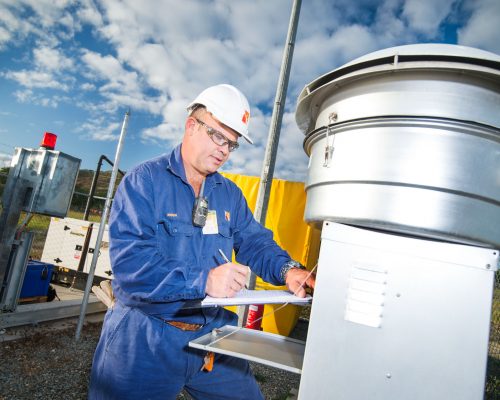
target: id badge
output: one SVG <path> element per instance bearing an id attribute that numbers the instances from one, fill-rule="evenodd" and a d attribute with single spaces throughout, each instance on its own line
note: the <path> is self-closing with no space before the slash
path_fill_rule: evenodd
<path id="1" fill-rule="evenodd" d="M 203 234 L 219 234 L 218 227 L 216 210 L 208 210 L 206 221 L 205 225 L 202 230 Z"/>

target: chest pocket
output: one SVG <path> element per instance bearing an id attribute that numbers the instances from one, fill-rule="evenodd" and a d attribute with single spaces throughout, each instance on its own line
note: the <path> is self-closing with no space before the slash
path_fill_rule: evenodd
<path id="1" fill-rule="evenodd" d="M 187 223 L 180 221 L 164 220 L 157 224 L 157 242 L 160 252 L 169 258 L 179 258 L 185 260 L 193 256 L 193 242 L 192 237 L 194 233 L 194 228 L 191 223 Z"/>
<path id="2" fill-rule="evenodd" d="M 232 239 L 233 234 L 230 226 L 228 223 L 219 223 L 219 234 L 223 237 L 227 239 Z"/>
<path id="3" fill-rule="evenodd" d="M 214 250 L 215 254 L 218 254 L 218 249 L 221 249 L 230 259 L 232 254 L 233 246 L 233 233 L 229 223 L 225 221 L 221 223 L 219 220 L 219 231 L 217 235 L 213 235 L 215 241 L 214 246 Z"/>

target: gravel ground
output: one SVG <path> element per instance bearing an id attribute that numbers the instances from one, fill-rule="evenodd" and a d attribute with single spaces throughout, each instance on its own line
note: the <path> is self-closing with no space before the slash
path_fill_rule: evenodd
<path id="1" fill-rule="evenodd" d="M 9 329 L 0 336 L 0 400 L 44 399 L 59 400 L 71 400 L 86 399 L 90 371 L 93 354 L 98 340 L 101 328 L 101 322 L 85 323 L 80 340 L 75 342 L 76 321 L 71 320 L 56 324 L 44 324 L 35 328 L 31 327 L 16 329 Z M 266 399 L 273 400 L 285 400 L 293 389 L 299 389 L 300 375 L 259 364 L 250 363 Z M 305 341 L 308 324 L 307 320 L 300 318 L 291 336 Z M 187 394 L 181 393 L 177 399 L 191 399 Z M 21 338 L 9 340 L 10 335 L 15 335 Z"/>
<path id="2" fill-rule="evenodd" d="M 86 323 L 79 342 L 75 342 L 76 320 L 51 324 L 42 324 L 38 327 L 14 328 L 0 334 L 0 400 L 48 399 L 53 400 L 73 400 L 86 399 L 91 362 L 101 329 L 101 323 Z M 267 400 L 286 400 L 292 390 L 297 390 L 300 382 L 300 375 L 254 363 L 250 364 Z M 485 400 L 500 399 L 500 359 L 497 352 L 490 350 L 489 367 Z M 307 309 L 290 336 L 304 341 L 308 330 Z M 177 400 L 186 400 L 191 399 L 187 394 L 181 393 Z M 491 334 L 493 339 L 497 338 L 498 331 Z M 17 340 L 11 340 L 14 335 Z"/>

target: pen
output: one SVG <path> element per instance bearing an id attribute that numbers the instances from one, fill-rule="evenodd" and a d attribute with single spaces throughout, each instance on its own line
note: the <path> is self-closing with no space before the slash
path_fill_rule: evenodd
<path id="1" fill-rule="evenodd" d="M 226 256 L 224 252 L 223 253 L 222 249 L 218 249 L 219 252 L 226 263 L 229 263 L 230 261 Z"/>

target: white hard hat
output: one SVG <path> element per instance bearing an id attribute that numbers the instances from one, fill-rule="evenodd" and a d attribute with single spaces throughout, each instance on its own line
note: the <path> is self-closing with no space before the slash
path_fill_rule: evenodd
<path id="1" fill-rule="evenodd" d="M 248 127 L 250 115 L 250 108 L 247 100 L 243 93 L 233 86 L 228 84 L 220 84 L 218 85 L 209 87 L 200 93 L 192 103 L 188 106 L 188 110 L 192 110 L 197 105 L 202 105 L 218 120 L 225 125 L 229 127 L 245 138 L 249 143 L 254 144 L 248 133 Z"/>

